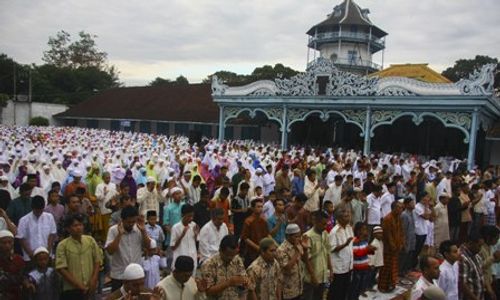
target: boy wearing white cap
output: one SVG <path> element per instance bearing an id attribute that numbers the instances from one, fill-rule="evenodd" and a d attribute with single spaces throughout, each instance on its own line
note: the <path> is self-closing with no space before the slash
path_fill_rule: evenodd
<path id="1" fill-rule="evenodd" d="M 147 211 L 154 210 L 156 211 L 157 215 L 159 215 L 160 205 L 159 206 L 160 200 L 160 195 L 156 187 L 156 179 L 151 176 L 147 178 L 146 186 L 138 189 L 137 194 L 137 202 L 139 205 L 139 211 L 141 215 L 146 216 Z"/>
<path id="2" fill-rule="evenodd" d="M 157 254 L 159 253 L 156 241 L 152 238 L 149 249 L 145 250 L 146 254 L 143 258 L 141 264 L 145 272 L 145 288 L 153 289 L 157 285 L 160 280 L 160 268 L 167 268 L 166 257 L 161 257 Z"/>
<path id="3" fill-rule="evenodd" d="M 49 266 L 49 251 L 44 247 L 39 247 L 34 251 L 33 256 L 35 263 L 35 269 L 28 274 L 28 277 L 31 284 L 32 300 L 38 300 L 52 299 L 56 300 L 59 299 L 57 276 L 54 268 Z"/>

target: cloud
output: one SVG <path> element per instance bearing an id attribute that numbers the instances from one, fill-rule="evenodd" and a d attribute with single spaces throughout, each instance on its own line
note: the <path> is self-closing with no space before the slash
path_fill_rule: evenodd
<path id="1" fill-rule="evenodd" d="M 14 1 L 0 0 L 0 52 L 4 52 L 22 63 L 40 63 L 48 38 L 63 29 L 75 35 L 81 30 L 96 34 L 98 47 L 107 52 L 110 63 L 116 65 L 120 72 L 120 79 L 128 85 L 144 84 L 159 76 L 173 79 L 182 73 L 192 82 L 200 81 L 209 74 L 221 69 L 244 73 L 248 73 L 258 66 L 280 62 L 302 71 L 306 66 L 307 38 L 306 31 L 315 24 L 323 20 L 337 2 L 328 0 L 309 1 L 293 0 L 210 0 L 176 0 L 124 1 L 114 0 L 100 1 L 56 0 L 36 1 L 20 0 Z M 418 2 L 407 0 L 357 0 L 359 6 L 371 9 L 370 18 L 375 24 L 389 33 L 384 60 L 385 65 L 393 63 L 417 63 L 426 62 L 439 71 L 451 65 L 459 58 L 470 58 L 479 53 L 500 58 L 500 41 L 498 37 L 500 2 L 496 0 L 480 0 L 473 2 L 462 0 L 449 1 L 423 0 Z M 374 57 L 381 60 L 380 54 Z"/>

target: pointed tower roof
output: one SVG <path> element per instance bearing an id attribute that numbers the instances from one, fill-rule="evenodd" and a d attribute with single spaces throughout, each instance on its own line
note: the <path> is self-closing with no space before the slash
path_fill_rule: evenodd
<path id="1" fill-rule="evenodd" d="M 306 32 L 310 35 L 314 35 L 316 29 L 320 32 L 330 31 L 331 30 L 338 25 L 351 25 L 368 26 L 372 27 L 372 33 L 379 38 L 387 35 L 387 33 L 373 24 L 368 17 L 370 10 L 360 8 L 354 1 L 350 0 L 343 0 L 345 1 L 335 7 L 332 13 L 328 15 L 327 19 L 316 25 Z"/>

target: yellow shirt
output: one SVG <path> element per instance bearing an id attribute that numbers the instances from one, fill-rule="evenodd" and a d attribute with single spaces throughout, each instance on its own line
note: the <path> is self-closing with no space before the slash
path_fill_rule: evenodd
<path id="1" fill-rule="evenodd" d="M 328 281 L 329 275 L 328 263 L 329 259 L 331 250 L 328 234 L 325 230 L 322 234 L 318 234 L 312 227 L 310 230 L 304 234 L 309 237 L 311 247 L 308 253 L 315 275 L 315 276 L 319 283 L 324 283 Z M 310 275 L 306 270 L 304 281 L 310 283 L 311 279 Z"/>
<path id="2" fill-rule="evenodd" d="M 63 240 L 58 244 L 56 253 L 55 268 L 58 269 L 66 268 L 75 278 L 87 286 L 89 285 L 93 271 L 94 265 L 97 262 L 102 263 L 102 253 L 99 247 L 93 238 L 87 235 L 82 235 L 81 239 L 81 243 L 71 237 L 69 237 Z M 64 280 L 63 285 L 63 291 L 75 289 L 76 288 Z"/>

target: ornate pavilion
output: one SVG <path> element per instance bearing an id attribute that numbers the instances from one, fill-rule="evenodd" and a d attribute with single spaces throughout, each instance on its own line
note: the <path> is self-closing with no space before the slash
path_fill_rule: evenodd
<path id="1" fill-rule="evenodd" d="M 429 119 L 438 120 L 444 127 L 458 130 L 463 135 L 463 143 L 468 144 L 468 167 L 472 168 L 475 161 L 477 136 L 480 128 L 487 131 L 500 116 L 500 102 L 493 92 L 495 65 L 486 65 L 466 79 L 455 83 L 428 83 L 403 77 L 385 77 L 385 78 L 362 76 L 339 70 L 330 59 L 320 57 L 303 72 L 289 79 L 262 80 L 241 87 L 230 87 L 219 81 L 217 77 L 212 78 L 212 98 L 219 107 L 219 117 L 218 140 L 224 140 L 225 126 L 231 120 L 237 118 L 240 114 L 247 113 L 250 118 L 255 118 L 258 112 L 263 113 L 268 119 L 277 123 L 281 136 L 281 148 L 287 148 L 289 134 L 293 125 L 298 122 L 303 122 L 310 116 L 315 115 L 325 122 L 336 116 L 359 129 L 359 134 L 363 139 L 363 154 L 370 154 L 372 141 L 377 138 L 375 131 L 378 127 L 391 125 L 401 118 L 409 116 L 414 124 L 418 125 Z"/>

